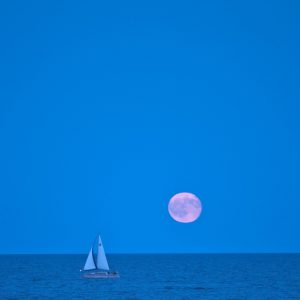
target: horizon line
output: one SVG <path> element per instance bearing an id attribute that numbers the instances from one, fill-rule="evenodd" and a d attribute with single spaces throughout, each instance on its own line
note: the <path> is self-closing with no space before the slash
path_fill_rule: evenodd
<path id="1" fill-rule="evenodd" d="M 108 252 L 107 255 L 222 255 L 226 254 L 230 255 L 235 254 L 288 254 L 300 254 L 300 252 Z M 0 253 L 0 256 L 11 255 L 84 255 L 88 254 L 86 252 L 80 253 L 49 253 L 45 252 L 43 253 Z"/>

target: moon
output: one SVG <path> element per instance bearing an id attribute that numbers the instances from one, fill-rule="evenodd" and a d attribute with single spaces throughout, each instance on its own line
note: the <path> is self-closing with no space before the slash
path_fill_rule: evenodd
<path id="1" fill-rule="evenodd" d="M 179 193 L 173 196 L 170 200 L 168 206 L 168 210 L 170 215 L 175 221 L 183 223 L 188 223 L 193 222 L 198 219 L 202 211 L 202 205 L 200 199 L 195 195 L 191 193 L 185 192 L 181 193 Z"/>

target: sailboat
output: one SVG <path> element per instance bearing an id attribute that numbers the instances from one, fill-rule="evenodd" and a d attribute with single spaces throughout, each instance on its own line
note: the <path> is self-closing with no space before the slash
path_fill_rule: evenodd
<path id="1" fill-rule="evenodd" d="M 90 250 L 84 266 L 83 270 L 81 270 L 83 273 L 83 277 L 88 278 L 115 278 L 119 277 L 119 276 L 118 272 L 110 270 L 105 253 L 102 241 L 100 235 L 98 235 L 95 240 Z M 99 250 L 97 252 L 96 261 L 93 253 L 94 245 L 95 243 L 97 239 L 98 241 L 98 245 L 97 249 Z"/>

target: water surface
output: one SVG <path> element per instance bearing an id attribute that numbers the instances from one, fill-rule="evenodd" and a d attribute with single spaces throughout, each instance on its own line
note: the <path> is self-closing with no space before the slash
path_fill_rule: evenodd
<path id="1" fill-rule="evenodd" d="M 263 300 L 270 299 L 274 300 L 285 299 L 300 299 L 300 254 L 184 254 L 130 255 L 108 255 L 108 259 L 112 267 L 120 272 L 121 277 L 117 279 L 90 279 L 82 278 L 79 269 L 83 266 L 86 256 L 82 255 L 0 255 L 0 299 L 89 299 L 207 299 L 227 300 L 250 299 Z"/>

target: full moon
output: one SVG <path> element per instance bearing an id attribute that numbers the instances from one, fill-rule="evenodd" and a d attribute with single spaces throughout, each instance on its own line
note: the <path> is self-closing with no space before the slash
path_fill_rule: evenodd
<path id="1" fill-rule="evenodd" d="M 191 193 L 183 192 L 185 193 L 179 193 L 173 196 L 170 200 L 168 205 L 168 209 L 169 213 L 174 220 L 178 222 L 187 223 L 194 222 L 200 215 L 202 211 L 202 205 L 199 198 L 195 195 Z"/>

